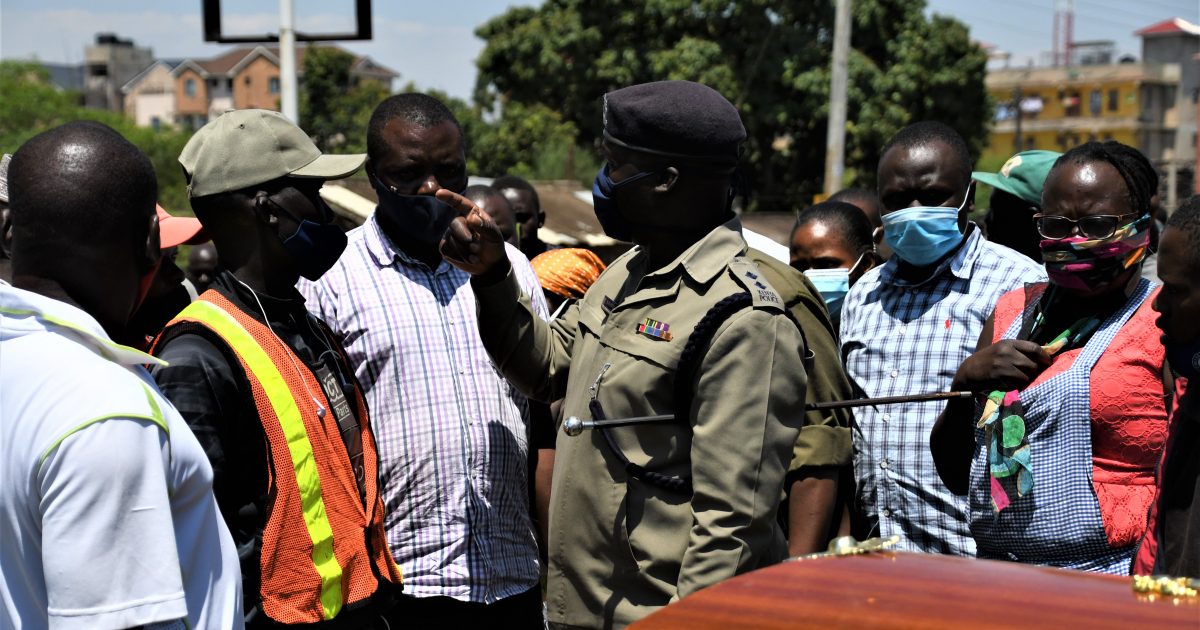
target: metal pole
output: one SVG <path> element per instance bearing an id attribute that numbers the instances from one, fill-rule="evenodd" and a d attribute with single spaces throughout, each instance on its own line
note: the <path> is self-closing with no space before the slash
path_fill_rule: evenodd
<path id="1" fill-rule="evenodd" d="M 279 35 L 280 53 L 280 69 L 281 111 L 284 116 L 299 125 L 297 72 L 295 54 L 295 41 L 293 0 L 280 0 L 280 31 Z"/>
<path id="2" fill-rule="evenodd" d="M 1021 103 L 1022 97 L 1021 92 L 1021 88 L 1019 85 L 1014 88 L 1012 100 L 1015 116 L 1014 154 L 1022 151 L 1024 146 L 1022 135 L 1022 121 L 1023 113 L 1021 107 Z"/>
<path id="3" fill-rule="evenodd" d="M 830 100 L 827 133 L 827 144 L 824 181 L 824 192 L 828 197 L 841 188 L 844 169 L 845 131 L 847 112 L 848 57 L 851 31 L 851 0 L 837 0 L 832 58 Z"/>

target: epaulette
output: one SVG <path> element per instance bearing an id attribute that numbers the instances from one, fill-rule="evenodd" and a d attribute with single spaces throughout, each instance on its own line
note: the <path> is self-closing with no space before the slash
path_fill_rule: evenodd
<path id="1" fill-rule="evenodd" d="M 751 306 L 754 308 L 779 312 L 785 312 L 785 305 L 777 291 L 771 286 L 755 263 L 745 256 L 737 256 L 729 263 L 729 270 L 734 279 L 748 291 L 752 300 Z"/>

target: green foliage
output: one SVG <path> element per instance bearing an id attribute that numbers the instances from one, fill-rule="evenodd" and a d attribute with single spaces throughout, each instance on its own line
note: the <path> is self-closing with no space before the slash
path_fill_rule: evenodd
<path id="1" fill-rule="evenodd" d="M 371 114 L 377 104 L 389 95 L 388 89 L 378 81 L 356 77 L 350 72 L 356 57 L 338 48 L 314 46 L 308 49 L 303 59 L 303 79 L 299 96 L 299 114 L 302 125 L 322 151 L 346 153 L 362 153 L 366 151 L 366 129 Z"/>
<path id="2" fill-rule="evenodd" d="M 487 43 L 477 62 L 480 72 L 475 92 L 477 103 L 503 102 L 506 108 L 543 106 L 577 128 L 579 144 L 593 146 L 601 130 L 600 97 L 607 91 L 632 84 L 663 79 L 687 79 L 702 82 L 721 92 L 739 107 L 748 132 L 745 166 L 756 190 L 755 208 L 785 211 L 806 205 L 822 184 L 832 45 L 833 2 L 826 0 L 645 0 L 636 4 L 614 0 L 547 0 L 540 8 L 516 7 L 480 26 L 475 33 Z M 925 0 L 855 0 L 849 74 L 846 168 L 851 177 L 844 185 L 873 186 L 878 153 L 888 138 L 909 122 L 938 119 L 958 129 L 977 153 L 985 142 L 990 108 L 984 84 L 986 57 L 960 22 L 940 16 L 925 17 Z"/>
<path id="3" fill-rule="evenodd" d="M 160 203 L 174 213 L 191 214 L 186 195 L 186 184 L 177 159 L 191 134 L 166 127 L 158 131 L 138 126 L 129 118 L 118 113 L 81 107 L 78 95 L 60 90 L 50 83 L 48 73 L 36 63 L 3 60 L 0 64 L 0 94 L 4 95 L 0 109 L 0 151 L 11 153 L 27 140 L 44 131 L 74 120 L 93 120 L 110 126 L 147 154 L 154 166 L 158 178 Z"/>
<path id="4" fill-rule="evenodd" d="M 577 147 L 575 143 L 578 133 L 574 124 L 564 120 L 561 114 L 550 107 L 540 104 L 509 103 L 499 108 L 499 115 L 437 90 L 427 90 L 426 93 L 445 103 L 462 126 L 467 145 L 468 173 L 490 178 L 510 173 L 534 180 L 574 179 L 589 184 L 599 167 L 599 162 L 593 151 Z M 418 91 L 417 87 L 410 83 L 402 91 Z"/>

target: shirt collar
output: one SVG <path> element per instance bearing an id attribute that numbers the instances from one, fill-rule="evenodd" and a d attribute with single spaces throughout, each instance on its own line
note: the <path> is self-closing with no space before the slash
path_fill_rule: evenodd
<path id="1" fill-rule="evenodd" d="M 668 265 L 646 276 L 648 278 L 671 275 L 680 266 L 695 281 L 701 285 L 706 284 L 725 268 L 731 259 L 746 252 L 747 244 L 742 236 L 740 220 L 735 216 L 730 220 L 714 229 L 686 250 Z"/>
<path id="2" fill-rule="evenodd" d="M 0 318 L 7 320 L 2 328 L 8 329 L 6 333 L 21 331 L 27 333 L 45 331 L 63 335 L 72 339 L 108 360 L 122 365 L 167 364 L 162 360 L 130 347 L 115 343 L 92 316 L 75 306 L 34 293 L 6 285 L 0 285 Z"/>
<path id="3" fill-rule="evenodd" d="M 429 269 L 426 264 L 410 256 L 399 247 L 383 230 L 377 220 L 377 214 L 372 214 L 364 226 L 367 250 L 377 265 L 382 268 L 391 266 L 393 262 L 398 261 L 407 266 Z M 436 274 L 451 271 L 457 268 L 442 260 L 436 269 L 432 271 Z"/>
<path id="4" fill-rule="evenodd" d="M 884 284 L 914 287 L 922 285 L 948 273 L 960 279 L 969 279 L 975 264 L 984 249 L 984 238 L 981 231 L 973 222 L 969 222 L 967 227 L 968 232 L 958 250 L 953 256 L 939 264 L 934 273 L 924 280 L 915 283 L 902 279 L 897 275 L 898 267 L 901 261 L 898 256 L 893 255 L 881 269 L 879 275 L 879 281 Z"/>

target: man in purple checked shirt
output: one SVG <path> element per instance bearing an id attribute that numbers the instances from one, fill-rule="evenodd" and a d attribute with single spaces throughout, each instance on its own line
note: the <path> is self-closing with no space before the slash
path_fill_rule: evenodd
<path id="1" fill-rule="evenodd" d="M 405 594 L 392 616 L 394 627 L 451 628 L 520 628 L 543 627 L 537 548 L 528 502 L 528 402 L 495 369 L 479 338 L 475 298 L 466 273 L 443 261 L 438 245 L 457 212 L 433 196 L 441 188 L 462 193 L 468 184 L 462 130 L 451 112 L 440 101 L 420 93 L 393 95 L 378 106 L 369 122 L 367 173 L 380 200 L 375 212 L 364 225 L 348 233 L 349 245 L 336 266 L 315 283 L 300 283 L 310 309 L 329 324 L 342 341 L 367 398 L 379 452 L 381 485 L 390 548 L 403 573 Z M 515 273 L 543 319 L 547 314 L 544 298 L 529 262 L 514 246 L 505 247 Z"/>

